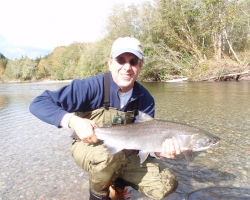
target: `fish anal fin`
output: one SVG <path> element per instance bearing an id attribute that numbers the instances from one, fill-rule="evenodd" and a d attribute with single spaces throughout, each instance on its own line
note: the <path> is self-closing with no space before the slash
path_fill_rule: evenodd
<path id="1" fill-rule="evenodd" d="M 104 144 L 109 150 L 111 154 L 114 154 L 122 150 L 123 150 L 123 147 L 122 149 L 120 145 L 115 145 L 108 143 L 104 142 Z"/>
<path id="2" fill-rule="evenodd" d="M 187 161 L 190 162 L 192 161 L 193 153 L 193 151 L 191 150 L 183 150 L 182 152 L 184 155 Z"/>
<path id="3" fill-rule="evenodd" d="M 143 151 L 139 151 L 140 163 L 141 164 L 146 160 L 149 154 L 149 152 Z"/>

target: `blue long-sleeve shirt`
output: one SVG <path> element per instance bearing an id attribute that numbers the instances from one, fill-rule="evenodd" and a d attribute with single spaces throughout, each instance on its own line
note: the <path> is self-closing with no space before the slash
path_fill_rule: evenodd
<path id="1" fill-rule="evenodd" d="M 60 123 L 64 115 L 68 113 L 77 112 L 82 112 L 94 110 L 99 108 L 103 106 L 104 86 L 104 74 L 103 74 L 80 80 L 78 79 L 73 80 L 71 84 L 60 89 L 55 91 L 51 91 L 47 90 L 43 92 L 40 96 L 36 97 L 31 103 L 29 108 L 31 113 L 43 121 L 56 126 L 60 128 Z M 120 109 L 120 100 L 118 94 L 119 88 L 113 80 L 112 75 L 110 75 L 110 107 L 114 107 L 123 111 L 133 110 L 133 103 L 138 97 L 138 110 L 148 114 L 154 118 L 154 111 L 155 105 L 153 97 L 150 94 L 144 87 L 137 82 L 135 82 L 132 95 L 126 106 Z"/>

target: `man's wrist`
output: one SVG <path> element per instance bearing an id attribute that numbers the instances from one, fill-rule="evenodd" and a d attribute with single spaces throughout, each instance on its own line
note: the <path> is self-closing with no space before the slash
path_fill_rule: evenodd
<path id="1" fill-rule="evenodd" d="M 73 113 L 68 113 L 64 115 L 60 123 L 60 126 L 64 128 L 70 128 L 70 121 L 71 117 L 75 114 Z"/>

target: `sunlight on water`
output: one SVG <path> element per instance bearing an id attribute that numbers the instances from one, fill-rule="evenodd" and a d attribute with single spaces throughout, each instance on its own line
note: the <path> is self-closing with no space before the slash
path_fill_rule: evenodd
<path id="1" fill-rule="evenodd" d="M 250 82 L 241 82 L 189 83 L 142 83 L 154 96 L 156 103 L 156 118 L 175 121 L 193 125 L 208 131 L 218 136 L 222 139 L 219 146 L 203 152 L 194 153 L 192 162 L 187 163 L 184 157 L 180 156 L 175 159 L 165 161 L 166 165 L 174 171 L 180 182 L 176 192 L 165 199 L 184 199 L 185 195 L 194 190 L 214 186 L 241 188 L 250 192 L 250 101 Z M 88 194 L 88 175 L 75 164 L 69 152 L 72 142 L 70 138 L 71 130 L 57 128 L 42 122 L 29 113 L 28 108 L 34 97 L 40 94 L 46 89 L 55 90 L 69 83 L 22 83 L 17 84 L 0 84 L 0 120 L 1 126 L 0 143 L 1 153 L 0 162 L 1 166 L 0 187 L 0 195 L 2 199 L 84 199 Z M 149 199 L 139 195 L 138 199 Z"/>

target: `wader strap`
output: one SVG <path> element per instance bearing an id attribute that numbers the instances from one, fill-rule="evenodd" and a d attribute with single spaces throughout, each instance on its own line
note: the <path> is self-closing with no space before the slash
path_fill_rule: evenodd
<path id="1" fill-rule="evenodd" d="M 107 110 L 110 105 L 110 72 L 106 72 L 104 75 L 104 100 L 103 105 Z"/>
<path id="2" fill-rule="evenodd" d="M 133 102 L 132 108 L 133 106 L 134 117 L 138 115 L 138 98 L 134 101 Z"/>
<path id="3" fill-rule="evenodd" d="M 107 109 L 110 107 L 110 72 L 106 72 L 104 75 L 104 97 L 103 106 L 106 110 Z M 138 114 L 138 98 L 133 102 L 132 109 L 133 107 L 134 116 L 137 116 Z"/>

